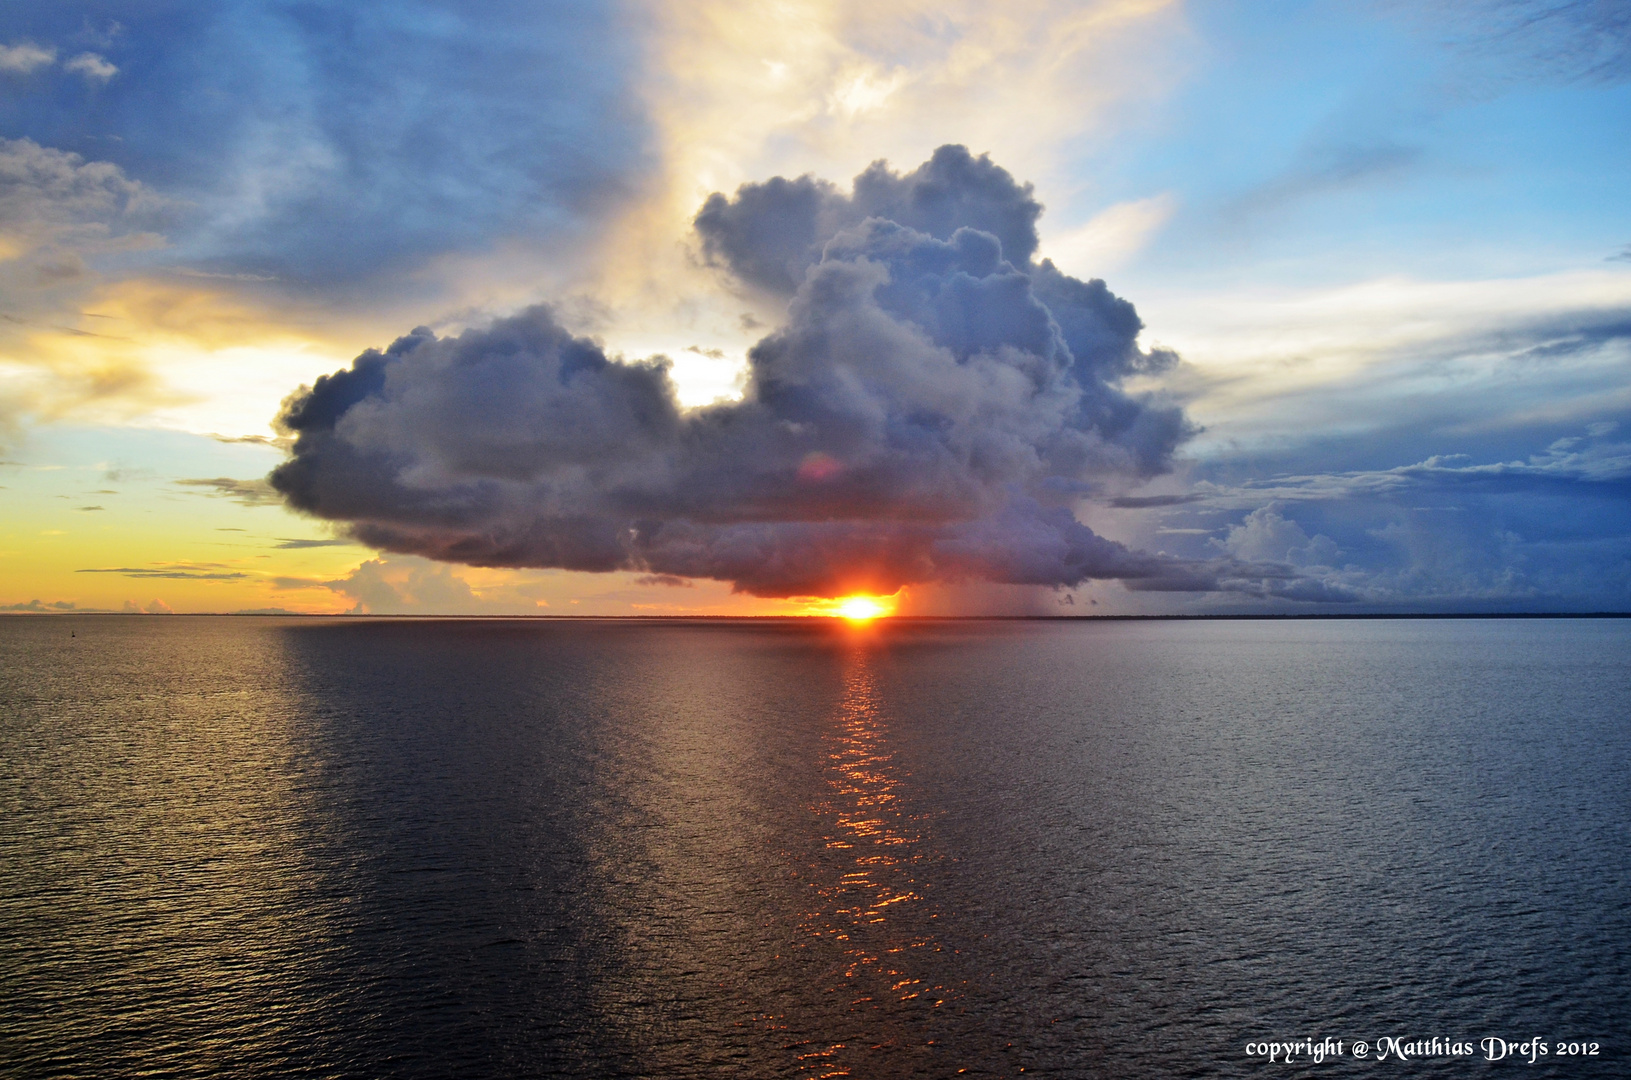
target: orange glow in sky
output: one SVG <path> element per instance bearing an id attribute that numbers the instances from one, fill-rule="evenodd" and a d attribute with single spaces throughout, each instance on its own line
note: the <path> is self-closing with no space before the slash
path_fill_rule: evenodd
<path id="1" fill-rule="evenodd" d="M 851 596 L 840 601 L 836 608 L 836 613 L 847 619 L 854 621 L 864 621 L 889 614 L 891 610 L 876 598 L 867 596 Z"/>

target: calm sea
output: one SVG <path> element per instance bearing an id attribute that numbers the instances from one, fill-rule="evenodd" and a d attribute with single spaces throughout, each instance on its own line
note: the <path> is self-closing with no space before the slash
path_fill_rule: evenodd
<path id="1" fill-rule="evenodd" d="M 0 1071 L 9 1076 L 714 1077 L 1631 1076 L 1631 621 L 913 622 L 854 627 L 817 622 L 434 621 L 112 616 L 0 618 Z M 1262 1043 L 1328 1040 L 1344 1053 L 1269 1065 Z"/>

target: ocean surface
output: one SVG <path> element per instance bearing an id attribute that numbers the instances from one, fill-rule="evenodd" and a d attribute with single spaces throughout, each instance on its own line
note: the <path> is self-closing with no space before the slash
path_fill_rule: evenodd
<path id="1" fill-rule="evenodd" d="M 11 1077 L 717 1077 L 1630 1076 L 1631 1048 L 1631 620 L 1118 622 L 506 621 L 106 616 L 0 618 L 0 1075 Z M 1319 1042 L 1286 1065 L 1268 1043 Z"/>

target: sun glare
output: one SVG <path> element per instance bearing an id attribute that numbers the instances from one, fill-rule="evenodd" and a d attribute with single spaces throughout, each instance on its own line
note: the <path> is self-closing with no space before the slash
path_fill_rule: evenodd
<path id="1" fill-rule="evenodd" d="M 887 614 L 889 610 L 874 598 L 866 596 L 854 596 L 842 599 L 835 611 L 843 617 L 852 621 L 866 621 Z"/>

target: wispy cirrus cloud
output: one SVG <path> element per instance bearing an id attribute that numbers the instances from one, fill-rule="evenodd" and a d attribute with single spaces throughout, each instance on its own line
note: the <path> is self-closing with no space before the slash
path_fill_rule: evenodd
<path id="1" fill-rule="evenodd" d="M 1156 295 L 1152 304 L 1163 327 L 1163 340 L 1180 350 L 1188 362 L 1165 380 L 1205 430 L 1190 452 L 1201 456 L 1372 437 L 1381 432 L 1415 431 L 1404 445 L 1372 442 L 1373 451 L 1390 452 L 1459 438 L 1464 446 L 1470 434 L 1547 422 L 1582 427 L 1631 404 L 1621 372 L 1631 352 L 1631 274 L 1605 268 L 1531 277 L 1472 281 L 1429 281 L 1402 277 L 1367 281 L 1333 288 L 1271 289 L 1198 295 Z"/>
<path id="2" fill-rule="evenodd" d="M 1567 81 L 1586 80 L 1613 82 L 1631 78 L 1631 13 L 1621 4 L 1599 0 L 1454 0 L 1436 5 L 1390 4 L 1408 19 L 1434 27 L 1446 46 L 1474 61 L 1494 61 L 1506 78 L 1544 78 Z"/>
<path id="3" fill-rule="evenodd" d="M 98 574 L 113 574 L 136 579 L 158 579 L 224 581 L 237 581 L 249 578 L 249 574 L 217 564 L 174 563 L 170 564 L 156 564 L 146 567 L 107 567 L 78 569 L 75 573 Z"/>
<path id="4" fill-rule="evenodd" d="M 344 538 L 336 539 L 307 539 L 299 538 L 291 539 L 279 538 L 279 542 L 274 546 L 281 550 L 302 550 L 315 548 L 356 546 L 356 541 Z"/>
<path id="5" fill-rule="evenodd" d="M 274 505 L 280 501 L 280 496 L 264 478 L 242 479 L 227 477 L 187 478 L 175 480 L 174 484 L 197 494 L 231 499 L 246 506 Z"/>
<path id="6" fill-rule="evenodd" d="M 1278 476 L 1247 481 L 1225 495 L 1221 491 L 1210 498 L 1258 501 L 1265 497 L 1277 500 L 1327 500 L 1398 495 L 1408 490 L 1484 492 L 1494 494 L 1515 494 L 1564 488 L 1593 487 L 1609 492 L 1631 489 L 1631 444 L 1578 437 L 1560 439 L 1542 451 L 1518 460 L 1479 463 L 1464 454 L 1438 455 L 1417 463 L 1389 468 L 1308 475 Z"/>
<path id="7" fill-rule="evenodd" d="M 1233 228 L 1245 228 L 1256 218 L 1269 213 L 1279 213 L 1299 201 L 1319 195 L 1386 180 L 1417 166 L 1423 158 L 1423 148 L 1391 141 L 1361 144 L 1324 142 L 1304 148 L 1295 160 L 1279 173 L 1226 203 L 1220 212 Z"/>

